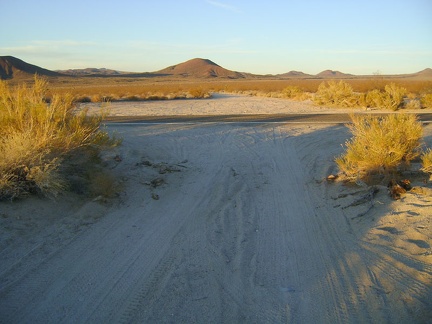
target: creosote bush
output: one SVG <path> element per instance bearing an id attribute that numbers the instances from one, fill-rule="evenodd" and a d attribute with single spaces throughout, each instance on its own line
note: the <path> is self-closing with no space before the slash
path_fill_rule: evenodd
<path id="1" fill-rule="evenodd" d="M 398 110 L 402 106 L 404 102 L 404 98 L 407 93 L 406 89 L 393 83 L 390 83 L 384 87 L 384 91 L 377 89 L 372 90 L 366 93 L 366 105 L 370 107 L 382 108 L 386 109 L 390 109 L 394 111 Z"/>
<path id="2" fill-rule="evenodd" d="M 420 154 L 420 149 L 422 133 L 422 126 L 415 115 L 409 114 L 387 114 L 389 115 L 377 117 L 371 116 L 352 115 L 352 124 L 347 125 L 353 136 L 345 144 L 346 151 L 340 156 L 336 158 L 336 162 L 340 169 L 350 181 L 360 179 L 364 180 L 370 176 L 379 175 L 388 176 L 395 172 L 403 165 L 407 165 Z"/>
<path id="3" fill-rule="evenodd" d="M 67 94 L 59 95 L 53 95 L 48 104 L 46 101 L 48 86 L 47 82 L 41 78 L 35 77 L 33 86 L 19 85 L 12 88 L 4 81 L 0 81 L 0 157 L 0 199 L 13 199 L 22 195 L 36 192 L 51 196 L 56 195 L 67 186 L 58 171 L 64 158 L 79 148 L 92 147 L 99 147 L 116 144 L 117 140 L 109 137 L 108 133 L 102 130 L 100 125 L 104 114 L 88 116 L 86 109 L 76 113 L 72 95 Z"/>
<path id="4" fill-rule="evenodd" d="M 296 97 L 300 95 L 302 92 L 299 87 L 295 86 L 288 86 L 282 90 L 283 96 L 291 99 Z"/>
<path id="5" fill-rule="evenodd" d="M 332 80 L 330 81 L 321 83 L 318 88 L 317 92 L 315 94 L 314 98 L 314 102 L 319 105 L 324 105 L 344 107 L 352 107 L 358 105 L 358 95 L 355 94 L 351 85 L 343 81 L 336 82 Z"/>
<path id="6" fill-rule="evenodd" d="M 432 93 L 430 93 L 423 95 L 421 99 L 421 103 L 422 107 L 427 108 L 432 108 Z"/>
<path id="7" fill-rule="evenodd" d="M 188 91 L 188 95 L 189 94 L 191 98 L 201 99 L 210 98 L 211 96 L 210 92 L 201 87 L 196 87 L 198 88 L 193 88 Z"/>
<path id="8" fill-rule="evenodd" d="M 427 151 L 422 154 L 421 158 L 422 164 L 422 168 L 421 170 L 427 173 L 432 174 L 432 149 L 428 148 Z"/>

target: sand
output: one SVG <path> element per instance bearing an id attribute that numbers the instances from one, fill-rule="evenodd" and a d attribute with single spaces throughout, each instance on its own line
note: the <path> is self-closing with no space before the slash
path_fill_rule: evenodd
<path id="1" fill-rule="evenodd" d="M 277 98 L 267 98 L 245 95 L 236 95 L 224 93 L 213 93 L 211 99 L 201 100 L 194 99 L 178 100 L 152 101 L 143 102 L 141 101 L 120 101 L 104 105 L 101 105 L 109 110 L 111 116 L 131 116 L 148 115 L 152 116 L 189 115 L 205 115 L 212 116 L 232 114 L 232 115 L 251 114 L 316 114 L 355 113 L 388 113 L 392 111 L 388 110 L 371 109 L 357 108 L 334 108 L 323 106 L 314 105 L 311 100 L 303 101 L 296 101 Z M 100 103 L 86 103 L 81 105 L 81 108 L 85 107 L 88 108 L 90 113 L 95 112 L 99 112 L 101 107 Z M 416 113 L 421 113 L 425 111 L 420 109 L 415 110 L 413 109 L 409 112 Z"/>
<path id="2" fill-rule="evenodd" d="M 432 258 L 430 218 L 432 214 L 432 196 L 427 192 L 409 192 L 396 202 L 388 196 L 386 187 L 372 188 L 326 181 L 327 175 L 338 172 L 333 158 L 344 150 L 341 145 L 349 136 L 347 128 L 339 124 L 238 123 L 195 123 L 187 124 L 108 125 L 108 130 L 120 134 L 124 140 L 122 146 L 101 155 L 107 169 L 118 178 L 118 197 L 93 199 L 66 193 L 54 200 L 31 197 L 20 202 L 0 202 L 0 323 L 57 323 L 61 322 L 126 323 L 338 323 L 357 322 L 422 323 L 432 319 Z M 226 96 L 215 100 L 132 103 L 115 103 L 111 108 L 114 114 L 186 114 L 252 112 L 275 112 L 278 108 L 297 113 L 309 104 L 276 99 Z M 432 145 L 432 125 L 425 125 L 425 140 Z M 430 183 L 417 179 L 416 185 L 432 188 Z"/>

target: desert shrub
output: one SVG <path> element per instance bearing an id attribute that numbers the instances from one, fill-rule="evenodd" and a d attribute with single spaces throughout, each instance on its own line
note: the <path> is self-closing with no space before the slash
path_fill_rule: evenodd
<path id="1" fill-rule="evenodd" d="M 376 89 L 369 91 L 366 95 L 366 102 L 367 106 L 379 108 L 390 109 L 394 111 L 399 109 L 403 105 L 404 101 L 404 97 L 408 91 L 406 89 L 393 83 L 389 83 L 384 87 L 384 91 Z"/>
<path id="2" fill-rule="evenodd" d="M 193 88 L 188 90 L 190 97 L 200 99 L 206 98 L 210 98 L 211 96 L 210 92 L 207 90 L 201 87 L 196 87 L 198 88 Z"/>
<path id="3" fill-rule="evenodd" d="M 303 101 L 309 99 L 309 94 L 303 91 L 297 86 L 288 86 L 282 90 L 282 97 L 285 98 L 301 101 Z"/>
<path id="4" fill-rule="evenodd" d="M 432 93 L 427 93 L 429 94 L 425 94 L 421 99 L 421 103 L 422 107 L 427 108 L 432 108 Z"/>
<path id="5" fill-rule="evenodd" d="M 421 158 L 422 164 L 422 168 L 421 170 L 427 173 L 432 173 L 432 149 L 429 148 L 427 151 L 422 154 Z"/>
<path id="6" fill-rule="evenodd" d="M 324 82 L 320 84 L 316 93 L 314 97 L 314 102 L 319 105 L 324 105 L 344 107 L 352 107 L 358 105 L 358 96 L 354 92 L 352 87 L 347 83 L 343 81 L 337 82 L 333 80 L 332 81 Z"/>
<path id="7" fill-rule="evenodd" d="M 336 162 L 342 172 L 350 179 L 364 179 L 370 175 L 380 174 L 381 175 L 388 175 L 398 170 L 400 166 L 410 164 L 408 163 L 419 155 L 422 133 L 422 126 L 415 115 L 409 114 L 390 114 L 382 117 L 351 115 L 352 121 L 348 126 L 352 134 L 352 138 L 345 143 L 346 152 L 336 158 Z"/>
<path id="8" fill-rule="evenodd" d="M 421 101 L 418 99 L 410 99 L 406 101 L 405 106 L 406 109 L 421 109 Z"/>
<path id="9" fill-rule="evenodd" d="M 302 93 L 301 89 L 297 86 L 288 86 L 282 90 L 282 91 L 283 96 L 290 99 L 298 96 Z"/>
<path id="10" fill-rule="evenodd" d="M 404 101 L 404 97 L 407 93 L 407 90 L 404 88 L 395 84 L 396 83 L 391 83 L 385 86 L 386 99 L 385 104 L 386 108 L 393 109 L 391 110 L 396 110 L 403 105 Z"/>
<path id="11" fill-rule="evenodd" d="M 130 95 L 123 98 L 126 100 L 129 101 L 139 101 L 142 99 L 137 95 Z"/>
<path id="12" fill-rule="evenodd" d="M 87 103 L 88 103 L 92 102 L 92 98 L 91 98 L 87 96 L 77 96 L 74 98 L 74 102 Z"/>
<path id="13" fill-rule="evenodd" d="M 365 98 L 365 105 L 369 107 L 373 107 L 380 108 L 383 106 L 384 102 L 384 96 L 383 91 L 381 91 L 377 89 L 373 89 L 373 90 L 367 92 Z"/>
<path id="14" fill-rule="evenodd" d="M 100 124 L 104 114 L 88 116 L 86 109 L 76 113 L 72 95 L 53 95 L 50 103 L 44 102 L 49 84 L 41 78 L 35 78 L 33 86 L 21 85 L 11 88 L 4 81 L 0 81 L 0 157 L 0 199 L 11 199 L 30 192 L 40 192 L 47 195 L 56 195 L 65 185 L 58 172 L 63 157 L 79 148 L 89 146 L 101 147 L 103 145 L 113 144 L 115 140 L 109 137 L 107 133 L 101 130 Z"/>

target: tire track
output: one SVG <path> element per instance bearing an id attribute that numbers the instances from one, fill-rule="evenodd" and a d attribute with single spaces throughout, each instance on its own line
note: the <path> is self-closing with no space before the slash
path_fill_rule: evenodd
<path id="1" fill-rule="evenodd" d="M 102 220 L 51 255 L 36 267 L 24 272 L 0 292 L 1 321 L 16 322 L 52 323 L 65 321 L 76 322 L 148 323 L 165 322 L 188 323 L 200 322 L 301 323 L 391 322 L 408 319 L 417 305 L 431 305 L 427 298 L 430 287 L 422 279 L 414 277 L 409 266 L 411 261 L 393 251 L 388 252 L 360 240 L 345 221 L 344 213 L 325 201 L 325 193 L 314 177 L 319 173 L 321 156 L 309 155 L 316 146 L 323 145 L 316 134 L 297 138 L 290 127 L 276 125 L 243 126 L 214 125 L 160 126 L 118 127 L 127 135 L 124 170 L 131 180 L 122 208 L 115 208 Z M 136 175 L 135 163 L 148 154 L 159 161 L 162 155 L 174 161 L 188 160 L 188 172 L 168 179 L 159 201 L 145 201 L 143 197 L 145 191 Z M 430 275 L 430 266 L 423 263 L 424 275 Z M 404 292 L 399 301 L 396 289 Z M 400 269 L 397 262 L 407 265 Z M 394 284 L 394 291 L 387 291 Z M 137 137 L 145 140 L 136 142 Z"/>

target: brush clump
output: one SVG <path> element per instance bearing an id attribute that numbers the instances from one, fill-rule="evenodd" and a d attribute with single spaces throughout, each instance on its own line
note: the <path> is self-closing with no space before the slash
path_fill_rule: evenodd
<path id="1" fill-rule="evenodd" d="M 55 196 L 67 186 L 66 182 L 59 173 L 59 168 L 67 156 L 80 148 L 91 147 L 101 147 L 114 144 L 117 140 L 109 136 L 107 132 L 101 129 L 101 122 L 105 113 L 89 116 L 85 109 L 77 113 L 72 94 L 53 95 L 48 101 L 48 85 L 47 81 L 36 76 L 31 86 L 25 84 L 13 87 L 9 86 L 6 81 L 0 81 L 0 157 L 0 199 L 13 199 L 29 193 L 41 193 L 48 196 Z"/>
<path id="2" fill-rule="evenodd" d="M 401 166 L 408 165 L 414 159 L 420 155 L 421 141 L 423 131 L 421 122 L 419 122 L 416 116 L 412 114 L 389 114 L 385 116 L 376 117 L 369 115 L 365 116 L 357 115 L 352 115 L 352 124 L 348 125 L 353 137 L 345 142 L 345 152 L 335 160 L 341 171 L 348 179 L 355 180 L 359 179 L 363 180 L 369 176 L 380 175 L 388 176 L 397 171 Z"/>

